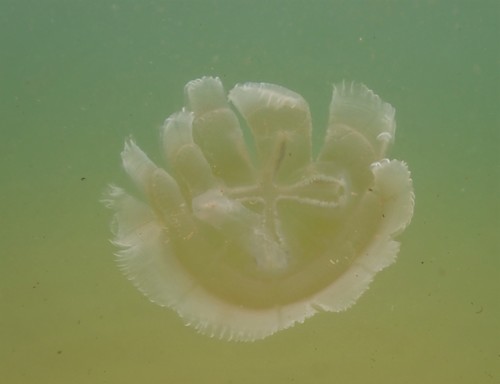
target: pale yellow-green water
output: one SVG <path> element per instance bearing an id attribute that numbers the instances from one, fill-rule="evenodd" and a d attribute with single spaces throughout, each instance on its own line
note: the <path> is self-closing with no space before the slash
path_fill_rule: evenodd
<path id="1" fill-rule="evenodd" d="M 496 1 L 464 2 L 401 2 L 177 1 L 61 1 L 4 1 L 0 6 L 1 191 L 0 208 L 0 378 L 5 383 L 393 383 L 500 383 L 500 233 L 499 76 L 498 22 L 499 6 Z M 234 343 L 207 338 L 186 327 L 173 311 L 153 305 L 124 278 L 115 265 L 109 230 L 110 213 L 98 202 L 108 182 L 127 183 L 118 159 L 125 137 L 131 134 L 153 159 L 159 161 L 158 128 L 166 117 L 183 105 L 182 87 L 188 81 L 204 75 L 218 75 L 229 90 L 237 82 L 260 81 L 280 84 L 303 95 L 310 105 L 315 126 L 324 127 L 332 84 L 346 79 L 363 82 L 396 108 L 397 131 L 390 157 L 407 161 L 415 184 L 416 206 L 412 223 L 399 239 L 403 243 L 396 263 L 377 275 L 369 290 L 346 312 L 320 314 L 300 325 L 255 343 Z"/>

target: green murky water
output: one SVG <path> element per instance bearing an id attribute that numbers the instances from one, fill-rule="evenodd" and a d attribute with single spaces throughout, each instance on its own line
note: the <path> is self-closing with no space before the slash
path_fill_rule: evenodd
<path id="1" fill-rule="evenodd" d="M 0 5 L 1 190 L 0 205 L 0 375 L 5 383 L 277 383 L 500 383 L 500 278 L 499 136 L 498 5 L 496 1 L 463 2 L 233 1 L 74 1 L 3 1 Z M 113 260 L 114 247 L 108 242 L 110 213 L 98 202 L 107 183 L 126 181 L 118 160 L 125 136 L 132 135 L 155 159 L 159 159 L 158 130 L 164 119 L 183 105 L 182 87 L 187 81 L 205 75 L 219 75 L 228 89 L 237 82 L 262 81 L 281 84 L 303 95 L 310 104 L 315 126 L 325 125 L 332 83 L 344 80 L 362 81 L 395 107 L 398 127 L 390 157 L 407 161 L 413 174 L 417 208 L 411 225 L 400 238 L 402 245 L 397 263 L 380 273 L 358 303 L 346 312 L 320 314 L 300 325 L 255 343 L 231 343 L 207 338 L 184 326 L 175 313 L 151 304 L 120 274 Z"/>

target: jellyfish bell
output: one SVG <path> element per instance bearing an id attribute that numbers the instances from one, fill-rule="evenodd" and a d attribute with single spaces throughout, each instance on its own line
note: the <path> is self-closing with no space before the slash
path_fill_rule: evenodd
<path id="1" fill-rule="evenodd" d="M 260 339 L 304 321 L 319 311 L 337 312 L 349 308 L 368 287 L 375 274 L 395 261 L 400 244 L 393 239 L 409 224 L 413 213 L 414 197 L 410 174 L 404 162 L 386 159 L 386 151 L 395 138 L 395 110 L 362 84 L 344 83 L 334 87 L 326 134 L 319 153 L 314 157 L 311 149 L 312 125 L 308 103 L 298 94 L 278 85 L 250 83 L 235 86 L 227 96 L 219 78 L 205 77 L 186 84 L 186 108 L 168 117 L 162 129 L 161 138 L 166 167 L 155 164 L 131 139 L 127 140 L 121 156 L 125 171 L 136 186 L 137 194 L 130 194 L 116 185 L 109 188 L 104 202 L 115 211 L 113 223 L 114 242 L 120 249 L 117 254 L 118 264 L 126 276 L 152 301 L 175 310 L 185 322 L 203 334 L 227 340 L 250 341 Z"/>

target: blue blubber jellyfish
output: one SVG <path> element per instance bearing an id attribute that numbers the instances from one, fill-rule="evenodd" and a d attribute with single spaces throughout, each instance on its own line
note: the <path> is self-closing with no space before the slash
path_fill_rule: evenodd
<path id="1" fill-rule="evenodd" d="M 205 77 L 187 83 L 185 88 L 186 107 L 168 118 L 161 130 L 161 144 L 165 159 L 165 167 L 152 162 L 133 140 L 128 139 L 121 155 L 123 167 L 137 189 L 133 195 L 116 186 L 110 187 L 105 198 L 105 204 L 114 210 L 113 230 L 119 267 L 136 287 L 153 302 L 175 310 L 185 323 L 203 334 L 227 340 L 250 341 L 264 338 L 303 321 L 321 311 L 339 312 L 349 308 L 369 286 L 375 275 L 395 261 L 400 245 L 394 238 L 410 223 L 414 206 L 414 195 L 409 170 L 404 162 L 386 159 L 386 152 L 395 136 L 395 110 L 362 84 L 344 83 L 334 87 L 326 133 L 318 153 L 312 153 L 312 124 L 308 104 L 300 95 L 280 86 L 262 83 L 248 83 L 235 86 L 227 96 L 219 78 Z"/>

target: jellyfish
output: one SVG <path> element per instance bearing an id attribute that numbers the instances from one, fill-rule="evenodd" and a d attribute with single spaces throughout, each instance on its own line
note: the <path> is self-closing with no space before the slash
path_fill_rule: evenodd
<path id="1" fill-rule="evenodd" d="M 227 95 L 219 77 L 202 77 L 185 85 L 186 107 L 167 118 L 161 129 L 160 141 L 164 159 L 163 166 L 153 162 L 131 138 L 127 139 L 121 155 L 124 170 L 132 182 L 134 191 L 130 193 L 117 186 L 110 186 L 103 201 L 114 212 L 112 228 L 118 266 L 135 286 L 154 303 L 173 309 L 185 323 L 202 334 L 225 340 L 246 341 L 259 340 L 300 323 L 319 312 L 339 312 L 348 309 L 367 289 L 376 274 L 394 262 L 399 250 L 399 242 L 393 239 L 410 223 L 414 207 L 414 195 L 410 173 L 405 162 L 387 159 L 386 153 L 395 136 L 395 109 L 361 83 L 344 83 L 334 86 L 325 135 L 320 147 L 313 151 L 311 116 L 307 102 L 298 94 L 281 86 L 265 83 L 247 83 L 236 85 Z"/>

